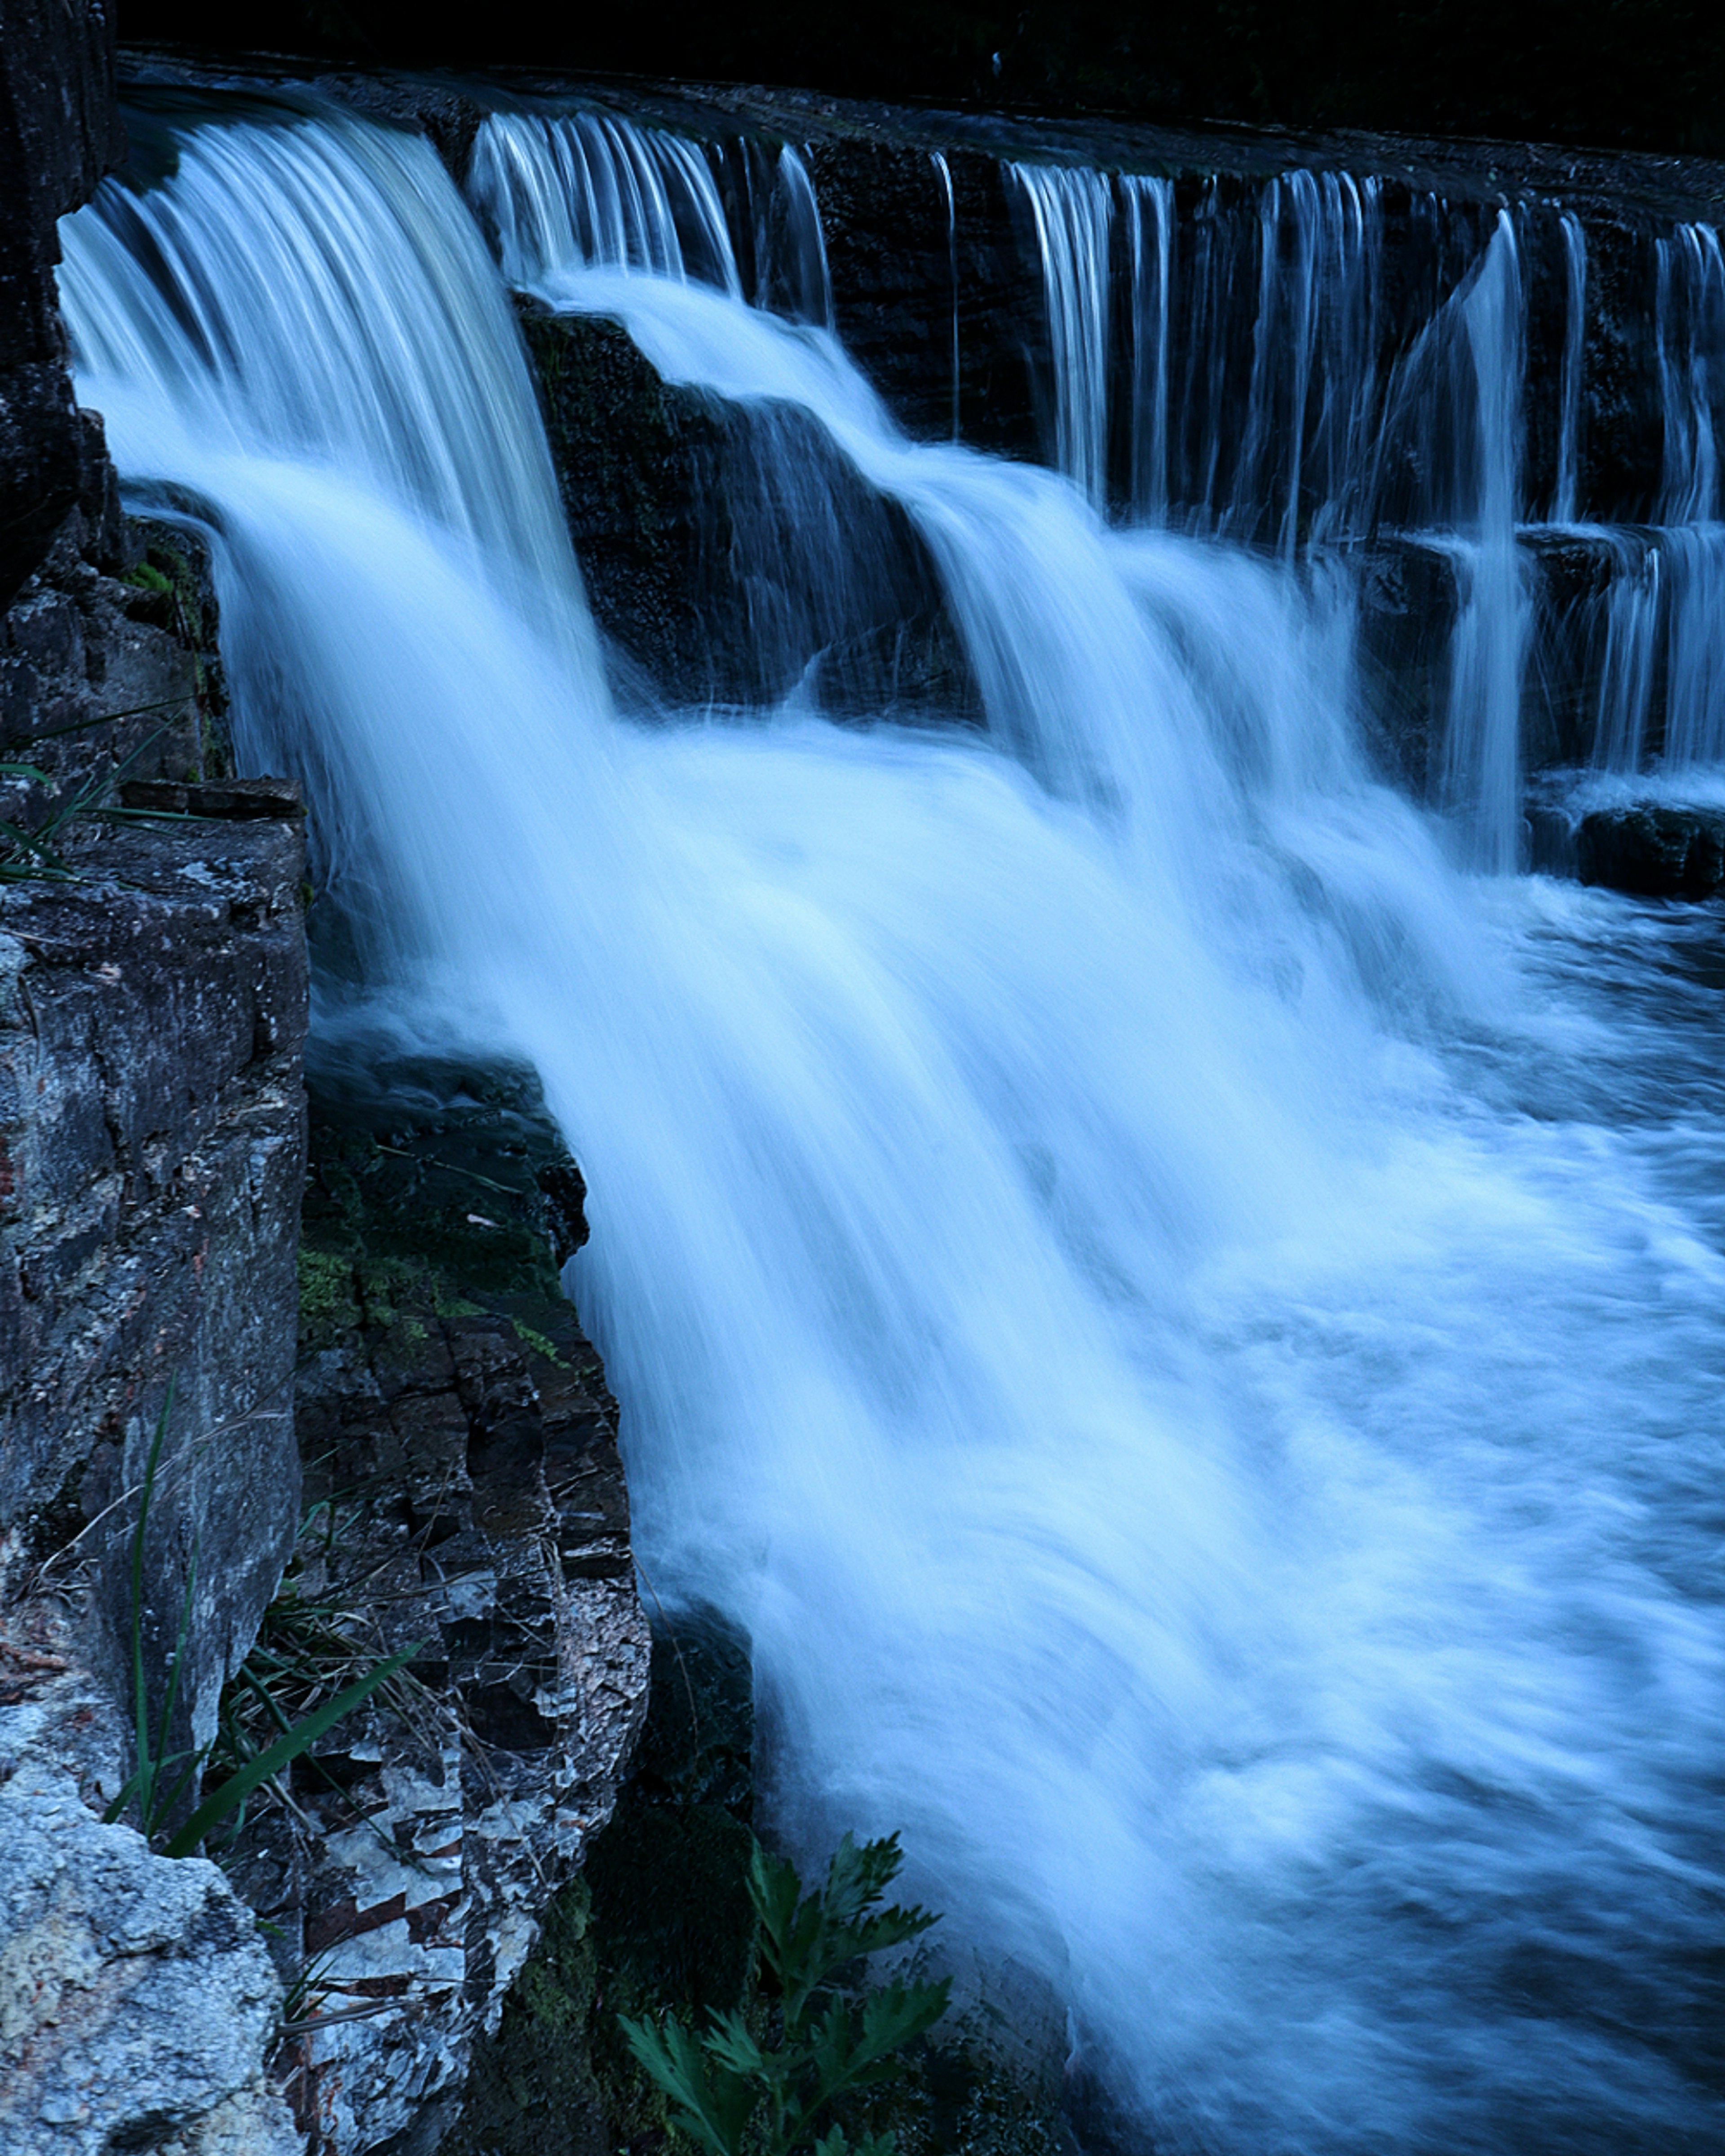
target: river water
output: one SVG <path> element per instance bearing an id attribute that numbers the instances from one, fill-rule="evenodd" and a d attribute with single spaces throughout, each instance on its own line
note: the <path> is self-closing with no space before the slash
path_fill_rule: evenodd
<path id="1" fill-rule="evenodd" d="M 332 115 L 183 126 L 171 170 L 144 192 L 114 182 L 65 226 L 61 290 L 80 371 L 131 490 L 211 531 L 237 725 L 249 767 L 292 769 L 309 787 L 326 903 L 347 921 L 358 973 L 320 988 L 325 1029 L 531 1060 L 590 1184 L 593 1235 L 570 1280 L 622 1402 L 639 1553 L 658 1591 L 716 1600 L 749 1629 L 773 1753 L 767 1810 L 787 1842 L 818 1853 L 844 1829 L 903 1831 L 916 1888 L 993 1964 L 1017 1963 L 1065 2002 L 1074 2053 L 1158 2149 L 1697 2152 L 1720 2146 L 1725 1319 L 1725 958 L 1718 916 L 1501 873 L 1500 736 L 1479 745 L 1445 823 L 1381 783 L 1362 750 L 1348 590 L 1286 546 L 1098 515 L 1095 439 L 1074 401 L 1071 478 L 902 436 L 829 331 L 815 199 L 799 163 L 761 211 L 774 307 L 750 304 L 691 172 L 640 143 L 483 138 L 470 209 L 425 143 Z M 618 318 L 664 376 L 722 398 L 791 403 L 911 518 L 932 555 L 981 693 L 986 727 L 833 724 L 809 706 L 619 713 L 573 555 L 499 259 L 552 307 Z M 1462 349 L 1512 303 L 1517 259 L 1491 233 L 1453 310 Z M 1087 247 L 1085 205 L 1030 177 L 1040 217 Z M 1490 578 L 1511 504 L 1467 540 Z M 1480 387 L 1479 428 L 1514 424 Z"/>

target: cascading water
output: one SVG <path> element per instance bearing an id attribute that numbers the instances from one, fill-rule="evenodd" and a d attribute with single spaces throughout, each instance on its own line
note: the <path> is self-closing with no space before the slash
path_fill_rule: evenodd
<path id="1" fill-rule="evenodd" d="M 1445 555 L 1457 592 L 1435 793 L 1454 814 L 1463 860 L 1491 872 L 1513 867 L 1522 848 L 1520 732 L 1533 630 L 1523 456 L 1527 314 L 1516 219 L 1503 211 L 1478 244 L 1470 214 L 1418 193 L 1408 202 L 1400 331 L 1387 316 L 1381 182 L 1296 170 L 1260 187 L 1250 211 L 1209 189 L 1183 228 L 1167 179 L 1013 165 L 1011 183 L 1034 192 L 1034 230 L 1055 360 L 1055 461 L 1098 501 L 1124 388 L 1128 514 L 1273 547 L 1287 560 L 1395 535 Z M 1543 514 L 1604 549 L 1609 572 L 1592 611 L 1592 762 L 1626 777 L 1652 762 L 1680 791 L 1725 755 L 1725 674 L 1714 658 L 1725 629 L 1725 526 L 1718 519 L 1717 424 L 1725 407 L 1725 259 L 1712 228 L 1686 223 L 1657 244 L 1656 354 L 1664 444 L 1655 575 L 1640 538 L 1581 525 L 1588 286 L 1588 241 L 1579 217 L 1565 211 L 1555 222 L 1562 270 L 1563 327 Z M 1108 365 L 1107 261 L 1117 205 L 1124 211 L 1130 366 L 1117 385 Z"/>
<path id="2" fill-rule="evenodd" d="M 1660 547 L 1633 540 L 1620 542 L 1621 553 L 1609 586 L 1594 761 L 1600 768 L 1618 773 L 1635 773 L 1643 767 L 1651 721 L 1656 675 L 1662 650 L 1660 632 L 1663 593 L 1662 556 Z"/>
<path id="3" fill-rule="evenodd" d="M 1683 797 L 1709 783 L 1725 759 L 1725 526 L 1722 521 L 1717 435 L 1725 417 L 1725 254 L 1712 228 L 1687 223 L 1656 244 L 1656 351 L 1663 436 L 1663 470 L 1653 529 L 1613 541 L 1628 567 L 1611 580 L 1604 603 L 1603 649 L 1593 762 L 1596 768 L 1625 778 L 1645 770 L 1656 754 L 1656 788 Z"/>
<path id="4" fill-rule="evenodd" d="M 1587 258 L 1585 235 L 1579 217 L 1567 212 L 1560 220 L 1565 266 L 1565 325 L 1560 384 L 1557 475 L 1552 514 L 1554 521 L 1568 524 L 1577 519 L 1579 499 L 1579 454 L 1586 328 Z"/>
<path id="5" fill-rule="evenodd" d="M 1006 172 L 1031 201 L 1055 363 L 1059 465 L 1100 501 L 1110 427 L 1108 264 L 1117 192 L 1125 211 L 1129 288 L 1131 486 L 1127 506 L 1140 521 L 1173 521 L 1240 539 L 1269 538 L 1288 557 L 1301 542 L 1353 535 L 1370 522 L 1381 395 L 1378 307 L 1382 248 L 1378 182 L 1341 173 L 1289 172 L 1261 189 L 1250 228 L 1222 210 L 1212 191 L 1192 222 L 1183 276 L 1174 186 L 1165 178 L 1123 173 L 1116 180 L 1080 168 L 1012 165 Z M 1238 300 L 1250 276 L 1255 303 L 1243 314 Z"/>
<path id="6" fill-rule="evenodd" d="M 1123 175 L 1122 181 L 1128 220 L 1132 338 L 1132 511 L 1138 521 L 1160 523 L 1167 515 L 1168 496 L 1168 331 L 1175 205 L 1172 182 L 1163 178 Z"/>
<path id="7" fill-rule="evenodd" d="M 701 148 L 683 138 L 605 115 L 493 115 L 475 142 L 467 192 L 509 278 L 520 284 L 566 260 L 648 268 L 661 275 L 701 278 L 741 291 L 724 210 L 713 176 Z"/>
<path id="8" fill-rule="evenodd" d="M 952 439 L 957 443 L 961 433 L 960 291 L 957 260 L 956 204 L 949 163 L 942 152 L 935 151 L 931 159 L 941 187 L 946 211 L 948 270 L 952 290 L 951 335 L 952 348 Z"/>
<path id="9" fill-rule="evenodd" d="M 1291 171 L 1260 189 L 1252 243 L 1208 201 L 1189 261 L 1190 290 L 1176 315 L 1173 191 L 1167 181 L 1123 177 L 1116 183 L 1126 205 L 1132 307 L 1132 511 L 1273 546 L 1286 561 L 1388 527 L 1416 533 L 1450 556 L 1461 598 L 1452 649 L 1440 787 L 1471 864 L 1493 873 L 1515 867 L 1521 842 L 1518 711 L 1530 613 L 1518 552 L 1523 305 L 1514 228 L 1507 213 L 1456 288 L 1433 307 L 1411 350 L 1385 371 L 1381 187 L 1343 173 Z M 1110 422 L 1107 294 L 1113 189 L 1105 176 L 1068 168 L 1011 166 L 1007 172 L 1033 202 L 1055 371 L 1058 464 L 1098 503 L 1105 492 Z M 1256 263 L 1243 384 L 1239 290 L 1246 259 Z M 1178 443 L 1170 444 L 1168 414 L 1173 343 L 1180 341 Z M 1440 204 L 1422 204 L 1435 227 L 1443 223 Z"/>
<path id="10" fill-rule="evenodd" d="M 755 304 L 819 327 L 833 326 L 832 288 L 823 233 L 811 180 L 803 161 L 793 147 L 785 144 L 778 153 L 770 194 L 757 221 L 755 254 L 758 270 Z"/>
<path id="11" fill-rule="evenodd" d="M 1042 264 L 1053 364 L 1057 464 L 1092 503 L 1105 500 L 1107 473 L 1109 318 L 1109 253 L 1112 200 L 1108 177 L 1088 169 L 1015 164 L 1006 170 L 1029 206 Z"/>
<path id="12" fill-rule="evenodd" d="M 349 122 L 189 129 L 171 177 L 139 197 L 112 183 L 65 228 L 62 287 L 85 399 L 103 408 L 128 482 L 200 509 L 215 537 L 226 660 L 251 750 L 305 773 L 379 999 L 399 1026 L 528 1055 L 589 1175 L 593 1235 L 574 1281 L 622 1399 L 640 1549 L 657 1582 L 717 1599 L 747 1623 L 778 1743 L 773 1816 L 793 1842 L 897 1826 L 952 1931 L 1034 1969 L 1068 2003 L 1081 2050 L 1161 2148 L 1645 2156 L 1717 2145 L 1721 1673 L 1716 1405 L 1725 1362 L 1718 1029 L 1684 924 L 1542 883 L 1477 891 L 1450 879 L 1416 814 L 1366 778 L 1349 738 L 1347 624 L 1281 571 L 1209 542 L 1106 530 L 1060 479 L 899 437 L 831 336 L 744 306 L 730 277 L 654 273 L 644 238 L 599 260 L 576 245 L 531 278 L 548 304 L 619 317 L 667 379 L 796 406 L 915 521 L 938 562 L 987 706 L 988 737 L 828 726 L 793 709 L 732 723 L 614 718 L 513 326 L 465 209 L 425 145 Z M 1481 336 L 1512 295 L 1512 243 L 1456 310 Z"/>
<path id="13" fill-rule="evenodd" d="M 468 198 L 510 281 L 522 286 L 569 264 L 644 270 L 662 276 L 710 283 L 740 296 L 746 285 L 718 179 L 702 146 L 665 129 L 644 126 L 619 115 L 578 112 L 492 114 L 476 137 L 467 182 Z M 745 163 L 752 273 L 747 294 L 755 305 L 821 326 L 831 326 L 832 295 L 824 243 L 809 172 L 794 148 L 786 144 L 772 157 L 763 177 Z"/>
<path id="14" fill-rule="evenodd" d="M 1520 483 L 1522 296 L 1513 224 L 1505 212 L 1476 273 L 1451 304 L 1460 312 L 1467 354 L 1473 427 L 1456 424 L 1450 437 L 1464 447 L 1458 506 L 1472 511 L 1468 543 L 1460 555 L 1463 603 L 1455 640 L 1445 745 L 1445 794 L 1465 825 L 1473 864 L 1492 874 L 1512 871 L 1517 864 L 1522 820 L 1519 742 L 1522 677 L 1531 618 L 1517 534 Z"/>
<path id="15" fill-rule="evenodd" d="M 1665 433 L 1665 468 L 1658 520 L 1664 523 L 1689 523 L 1712 519 L 1719 514 L 1719 456 L 1714 409 L 1725 393 L 1725 382 L 1717 378 L 1725 369 L 1725 259 L 1717 235 L 1710 227 L 1686 223 L 1669 239 L 1658 242 L 1657 337 Z"/>

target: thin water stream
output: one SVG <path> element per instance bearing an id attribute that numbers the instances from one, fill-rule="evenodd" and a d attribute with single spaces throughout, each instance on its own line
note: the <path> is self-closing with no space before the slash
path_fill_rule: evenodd
<path id="1" fill-rule="evenodd" d="M 322 1024 L 528 1056 L 589 1179 L 593 1235 L 571 1279 L 621 1399 L 639 1549 L 657 1584 L 721 1601 L 749 1629 L 776 1761 L 766 1801 L 778 1833 L 818 1851 L 844 1829 L 903 1830 L 918 1890 L 989 1957 L 1032 1969 L 1066 2004 L 1075 2045 L 1156 2148 L 1516 2155 L 1712 2149 L 1721 2139 L 1722 1440 L 1725 1342 L 1725 1026 L 1717 915 L 1453 868 L 1435 823 L 1374 778 L 1355 739 L 1353 618 L 1343 586 L 1207 537 L 1112 529 L 1058 475 L 901 436 L 810 304 L 752 308 L 711 224 L 589 241 L 609 196 L 552 128 L 482 142 L 478 224 L 424 143 L 338 119 L 187 127 L 173 174 L 141 196 L 113 184 L 65 227 L 62 290 L 85 401 L 103 408 L 127 483 L 213 533 L 226 659 L 249 757 L 305 777 L 331 896 L 352 922 L 363 978 L 323 986 Z M 663 376 L 718 398 L 792 402 L 911 518 L 935 558 L 986 707 L 986 732 L 829 725 L 800 707 L 618 717 L 569 547 L 520 341 L 481 234 L 527 233 L 505 264 L 553 307 L 619 318 Z M 1458 302 L 1471 331 L 1508 301 L 1514 254 L 1500 244 Z M 626 143 L 644 218 L 675 159 Z M 1147 195 L 1138 228 L 1152 318 L 1160 208 Z"/>

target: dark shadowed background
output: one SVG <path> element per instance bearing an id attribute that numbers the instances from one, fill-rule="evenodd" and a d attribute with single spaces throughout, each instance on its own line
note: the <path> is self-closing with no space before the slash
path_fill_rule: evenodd
<path id="1" fill-rule="evenodd" d="M 449 13 L 398 0 L 283 0 L 243 9 L 225 0 L 131 0 L 121 13 L 122 38 L 305 54 L 400 65 L 503 66 L 745 80 L 847 94 L 1308 126 L 1345 126 L 1720 153 L 1725 151 L 1725 9 L 1714 0 L 1423 0 L 1402 6 L 1332 0 L 1301 7 L 1277 0 L 1035 0 L 1023 8 L 888 0 L 868 8 L 779 0 L 726 8 L 707 0 L 665 0 L 649 9 L 577 4 L 557 9 L 509 0 Z"/>

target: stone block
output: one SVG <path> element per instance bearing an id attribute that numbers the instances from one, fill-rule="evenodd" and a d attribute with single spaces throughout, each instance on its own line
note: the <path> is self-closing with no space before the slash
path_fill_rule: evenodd
<path id="1" fill-rule="evenodd" d="M 1577 871 L 1582 881 L 1644 896 L 1701 900 L 1725 892 L 1725 810 L 1644 803 L 1589 812 L 1582 817 L 1574 838 Z"/>
<path id="2" fill-rule="evenodd" d="M 109 1702 L 86 1689 L 64 1656 L 26 1650 L 0 1620 L 0 1668 L 28 1673 L 0 1696 L 0 2147 L 58 2156 L 109 2156 L 120 2148 L 148 2148 L 166 2156 L 303 2156 L 304 2141 L 263 2066 L 282 2006 L 282 1989 L 250 1912 L 213 1863 L 159 1857 L 131 1826 L 103 1825 L 95 1808 L 119 1775 L 121 1732 Z"/>

